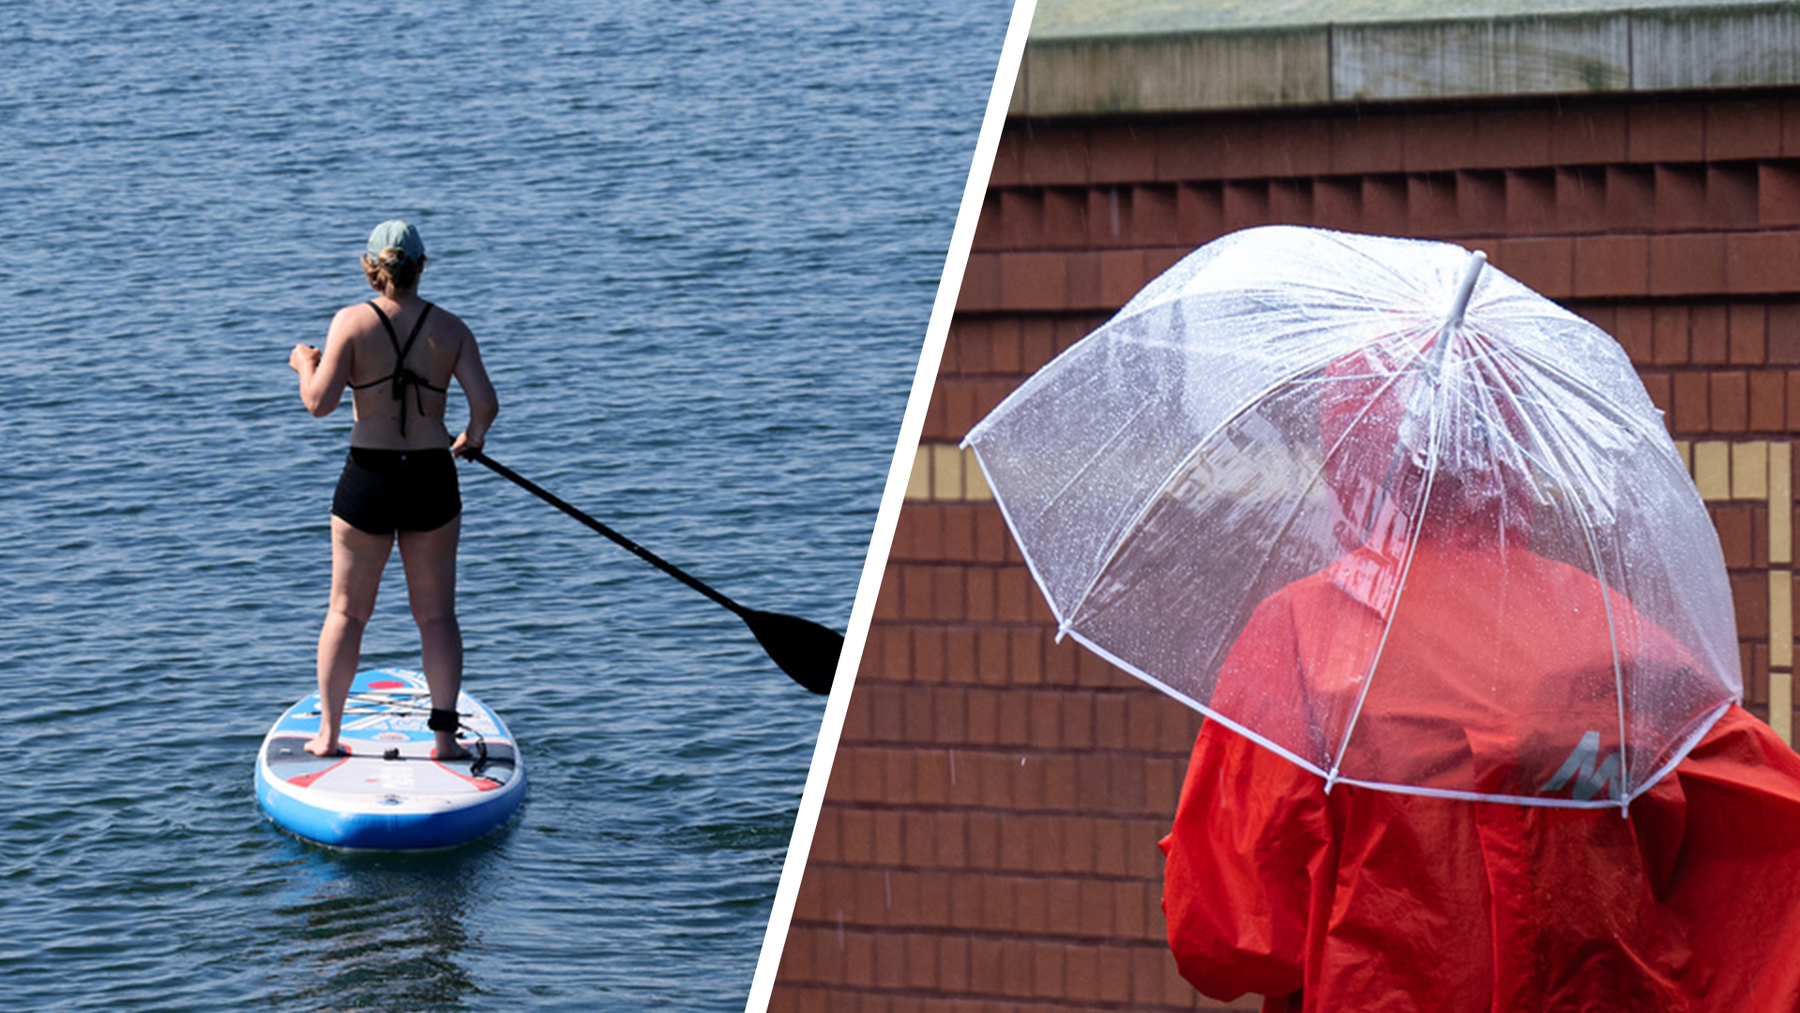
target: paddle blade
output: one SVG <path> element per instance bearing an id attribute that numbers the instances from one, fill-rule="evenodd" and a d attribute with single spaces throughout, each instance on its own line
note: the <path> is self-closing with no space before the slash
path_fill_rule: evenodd
<path id="1" fill-rule="evenodd" d="M 803 687 L 817 694 L 829 694 L 844 641 L 843 635 L 817 623 L 794 616 L 746 609 L 740 614 L 758 641 L 778 667 Z"/>

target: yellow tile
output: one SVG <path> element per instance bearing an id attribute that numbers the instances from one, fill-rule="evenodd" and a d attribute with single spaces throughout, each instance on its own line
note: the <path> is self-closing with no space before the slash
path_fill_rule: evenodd
<path id="1" fill-rule="evenodd" d="M 1733 499 L 1766 499 L 1768 495 L 1768 444 L 1762 440 L 1731 444 L 1731 482 Z"/>
<path id="2" fill-rule="evenodd" d="M 1769 685 L 1770 726 L 1784 741 L 1793 744 L 1792 724 L 1793 714 L 1793 677 L 1791 672 L 1770 672 Z"/>
<path id="3" fill-rule="evenodd" d="M 916 452 L 909 475 L 905 496 L 908 500 L 928 500 L 930 495 L 929 454 L 927 448 L 920 447 Z"/>
<path id="4" fill-rule="evenodd" d="M 1721 441 L 1704 441 L 1693 444 L 1693 470 L 1695 482 L 1704 500 L 1725 500 L 1731 497 L 1730 472 L 1730 445 Z"/>
<path id="5" fill-rule="evenodd" d="M 1783 569 L 1771 569 L 1769 573 L 1769 614 L 1770 666 L 1790 669 L 1793 665 L 1793 586 L 1792 571 Z"/>
<path id="6" fill-rule="evenodd" d="M 931 471 L 932 477 L 932 499 L 939 501 L 953 501 L 962 500 L 964 493 L 962 451 L 955 445 L 939 444 L 932 447 Z"/>
<path id="7" fill-rule="evenodd" d="M 1693 463 L 1692 446 L 1689 441 L 1675 441 L 1675 446 L 1685 468 L 1692 474 L 1693 470 Z"/>
<path id="8" fill-rule="evenodd" d="M 1769 557 L 1772 564 L 1792 563 L 1792 488 L 1790 443 L 1779 442 L 1771 444 L 1769 459 Z"/>
<path id="9" fill-rule="evenodd" d="M 986 481 L 978 460 L 972 450 L 965 450 L 964 455 L 964 485 L 966 498 L 971 501 L 990 501 L 994 498 L 992 492 Z"/>

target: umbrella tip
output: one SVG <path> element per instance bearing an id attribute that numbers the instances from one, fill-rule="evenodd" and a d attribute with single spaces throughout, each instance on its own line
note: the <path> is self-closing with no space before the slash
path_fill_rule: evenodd
<path id="1" fill-rule="evenodd" d="M 1453 304 L 1446 320 L 1446 326 L 1454 326 L 1462 323 L 1469 302 L 1477 279 L 1487 259 L 1486 254 L 1479 250 L 1472 253 L 1466 267 Z"/>

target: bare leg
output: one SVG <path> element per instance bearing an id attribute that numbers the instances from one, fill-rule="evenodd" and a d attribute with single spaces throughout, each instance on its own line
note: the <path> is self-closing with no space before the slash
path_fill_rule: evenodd
<path id="1" fill-rule="evenodd" d="M 374 608 L 379 583 L 394 540 L 392 535 L 376 535 L 364 532 L 333 515 L 331 522 L 333 553 L 333 571 L 328 613 L 321 630 L 317 658 L 317 675 L 321 706 L 320 733 L 304 747 L 310 752 L 323 756 L 335 755 L 339 747 L 338 740 L 346 698 L 359 664 L 362 635 Z"/>
<path id="2" fill-rule="evenodd" d="M 462 679 L 463 646 L 455 609 L 456 554 L 460 531 L 460 517 L 430 532 L 399 532 L 398 540 L 407 583 L 410 606 L 420 632 L 422 661 L 434 709 L 455 710 Z M 453 759 L 468 755 L 467 750 L 458 744 L 454 731 L 436 732 L 438 759 Z"/>

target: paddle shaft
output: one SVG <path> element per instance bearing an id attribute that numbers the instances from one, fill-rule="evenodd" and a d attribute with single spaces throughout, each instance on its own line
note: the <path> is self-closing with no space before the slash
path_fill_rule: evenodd
<path id="1" fill-rule="evenodd" d="M 811 621 L 787 615 L 746 608 L 605 525 L 476 450 L 467 455 L 540 498 L 727 609 L 742 619 L 776 666 L 805 689 L 818 694 L 830 694 L 844 641 L 842 634 Z"/>
<path id="2" fill-rule="evenodd" d="M 604 524 L 477 450 L 467 454 L 470 458 L 484 465 L 656 567 L 741 617 L 748 617 L 750 610 Z"/>

